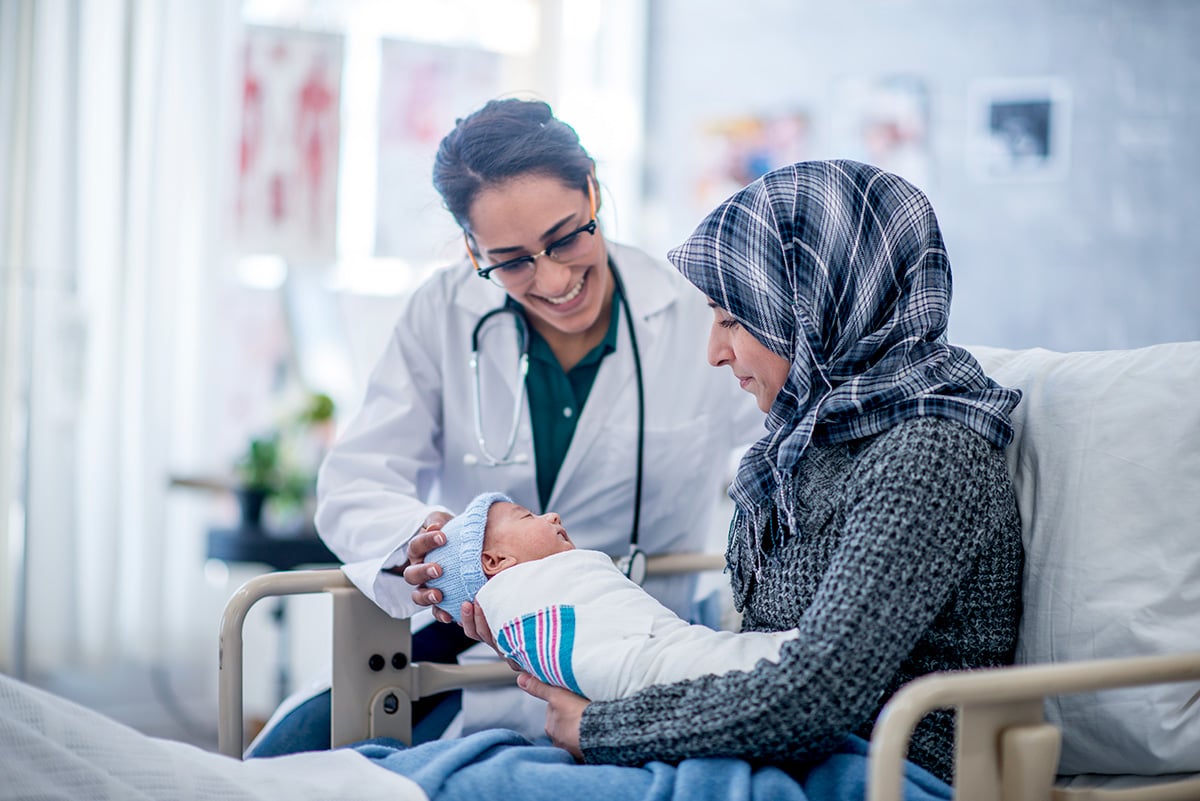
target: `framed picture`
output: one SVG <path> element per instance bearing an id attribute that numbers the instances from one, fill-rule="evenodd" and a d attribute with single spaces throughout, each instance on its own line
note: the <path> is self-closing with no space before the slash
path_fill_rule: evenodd
<path id="1" fill-rule="evenodd" d="M 850 76 L 835 80 L 831 85 L 827 151 L 831 156 L 862 161 L 899 175 L 920 188 L 928 189 L 931 167 L 929 132 L 930 124 L 930 98 L 925 79 L 914 75 L 895 74 L 872 77 Z"/>
<path id="2" fill-rule="evenodd" d="M 772 169 L 811 157 L 812 120 L 808 111 L 800 106 L 773 111 L 751 110 L 719 117 L 710 118 L 702 122 L 695 139 L 698 150 L 696 161 L 698 165 L 692 200 L 697 219 L 732 194 Z"/>
<path id="3" fill-rule="evenodd" d="M 968 158 L 970 171 L 982 180 L 1020 180 L 1059 179 L 1066 175 L 1069 164 L 1069 92 L 1065 82 L 1054 77 L 979 81 L 970 88 L 968 103 Z"/>
<path id="4" fill-rule="evenodd" d="M 414 265 L 452 260 L 465 256 L 461 234 L 430 182 L 436 152 L 443 136 L 455 127 L 455 120 L 478 108 L 501 91 L 502 55 L 474 47 L 455 47 L 386 39 L 381 41 L 381 66 L 379 97 L 375 256 L 402 259 Z"/>
<path id="5" fill-rule="evenodd" d="M 236 232 L 239 251 L 245 254 L 279 254 L 290 263 L 323 263 L 335 258 L 343 39 L 338 35 L 247 26 L 242 52 L 240 129 L 236 194 Z"/>

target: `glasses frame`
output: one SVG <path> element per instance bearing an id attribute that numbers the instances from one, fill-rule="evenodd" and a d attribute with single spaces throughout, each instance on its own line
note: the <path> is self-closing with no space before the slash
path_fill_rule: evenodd
<path id="1" fill-rule="evenodd" d="M 497 278 L 492 277 L 497 270 L 505 270 L 526 262 L 530 263 L 529 280 L 531 281 L 536 270 L 538 258 L 544 256 L 560 264 L 564 263 L 555 258 L 553 251 L 562 247 L 564 243 L 584 233 L 594 237 L 598 228 L 597 211 L 592 178 L 589 176 L 587 183 L 590 209 L 590 221 L 551 243 L 539 252 L 507 260 L 485 267 L 481 267 L 475 255 L 475 249 L 469 232 L 464 229 L 463 234 L 468 256 L 478 276 L 489 280 L 505 289 L 509 288 Z"/>

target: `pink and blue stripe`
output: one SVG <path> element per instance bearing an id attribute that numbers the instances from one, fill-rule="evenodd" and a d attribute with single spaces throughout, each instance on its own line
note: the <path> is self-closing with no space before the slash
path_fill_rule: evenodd
<path id="1" fill-rule="evenodd" d="M 572 655 L 574 646 L 576 622 L 574 607 L 569 605 L 547 607 L 521 616 L 504 625 L 497 634 L 497 645 L 505 656 L 515 661 L 525 671 L 545 682 L 568 689 L 583 696 L 572 670 Z"/>

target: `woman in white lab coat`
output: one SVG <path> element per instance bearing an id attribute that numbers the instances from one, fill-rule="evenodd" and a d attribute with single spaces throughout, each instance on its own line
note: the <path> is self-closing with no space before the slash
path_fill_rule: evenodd
<path id="1" fill-rule="evenodd" d="M 671 268 L 632 248 L 607 242 L 596 222 L 598 197 L 594 165 L 571 128 L 555 118 L 545 103 L 510 99 L 492 102 L 459 122 L 439 146 L 433 184 L 464 232 L 468 258 L 435 274 L 408 298 L 367 389 L 364 403 L 326 459 L 319 475 L 317 529 L 358 587 L 393 617 L 407 617 L 441 596 L 420 586 L 436 566 L 420 564 L 445 522 L 482 491 L 501 491 L 532 510 L 554 509 L 565 519 L 578 546 L 625 556 L 633 541 L 646 554 L 704 551 L 733 454 L 761 435 L 764 418 L 747 395 L 706 367 L 704 345 L 711 315 L 702 296 Z M 468 693 L 462 704 L 465 731 L 501 725 L 538 737 L 545 719 L 542 704 L 514 689 L 508 698 L 493 689 L 489 708 Z M 442 622 L 418 632 L 414 659 L 450 659 L 473 642 Z M 649 578 L 646 588 L 685 619 L 692 616 L 693 578 Z M 251 752 L 261 756 L 314 745 L 291 724 L 290 745 L 272 744 L 270 735 Z M 518 365 L 522 334 L 528 338 L 529 372 L 523 381 Z M 478 345 L 478 393 L 471 364 L 474 338 Z"/>

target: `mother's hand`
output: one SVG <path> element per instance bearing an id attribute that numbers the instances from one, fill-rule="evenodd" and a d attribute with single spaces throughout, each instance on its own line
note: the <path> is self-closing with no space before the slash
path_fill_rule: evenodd
<path id="1" fill-rule="evenodd" d="M 491 630 L 481 606 L 477 602 L 463 603 L 461 611 L 462 625 L 465 634 L 470 638 L 487 644 L 499 653 L 495 638 Z M 509 660 L 509 664 L 519 671 L 517 664 Z"/>
<path id="2" fill-rule="evenodd" d="M 447 512 L 435 511 L 427 517 L 422 527 L 422 531 L 412 538 L 408 546 L 408 563 L 403 567 L 402 575 L 406 582 L 415 587 L 411 594 L 412 600 L 420 606 L 432 606 L 442 601 L 441 590 L 426 587 L 425 582 L 431 578 L 435 578 L 441 574 L 440 564 L 432 563 L 425 563 L 424 558 L 431 551 L 445 543 L 445 535 L 441 530 L 442 526 L 452 518 Z M 444 623 L 452 622 L 453 618 L 447 612 L 435 607 L 433 613 L 436 619 Z"/>
<path id="3" fill-rule="evenodd" d="M 554 745 L 567 751 L 578 761 L 582 761 L 583 757 L 580 745 L 580 728 L 583 711 L 589 705 L 590 701 L 566 689 L 547 684 L 523 672 L 518 678 L 518 686 L 529 694 L 548 702 L 545 731 Z"/>

